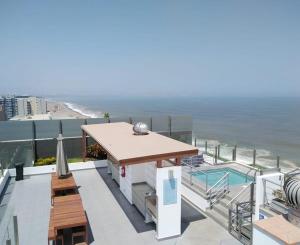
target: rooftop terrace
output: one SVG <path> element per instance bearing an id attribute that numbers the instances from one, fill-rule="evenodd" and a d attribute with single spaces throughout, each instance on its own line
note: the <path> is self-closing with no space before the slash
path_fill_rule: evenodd
<path id="1" fill-rule="evenodd" d="M 145 225 L 141 214 L 132 206 L 126 201 L 114 182 L 110 178 L 106 178 L 106 168 L 99 168 L 95 169 L 74 171 L 73 175 L 77 184 L 80 186 L 79 191 L 83 201 L 83 205 L 88 217 L 90 231 L 89 234 L 89 240 L 90 244 L 183 244 L 202 244 L 235 244 L 236 242 L 225 229 L 210 219 L 206 217 L 198 210 L 185 201 L 183 201 L 182 210 L 182 234 L 180 237 L 159 241 L 155 237 L 155 230 L 154 225 Z M 5 192 L 1 198 L 1 209 L 0 213 L 2 222 L 6 221 L 4 216 L 9 216 L 13 214 L 17 215 L 18 219 L 19 234 L 20 244 L 47 244 L 47 239 L 50 208 L 50 174 L 44 174 L 42 175 L 28 176 L 22 181 L 15 182 L 12 177 L 9 181 Z M 4 244 L 4 240 L 0 240 L 0 244 Z M 4 234 L 2 232 L 0 238 L 2 239 Z M 64 244 L 70 244 L 69 240 Z"/>

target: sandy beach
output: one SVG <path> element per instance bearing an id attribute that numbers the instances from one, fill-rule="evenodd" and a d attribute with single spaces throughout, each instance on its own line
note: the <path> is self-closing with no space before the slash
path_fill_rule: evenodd
<path id="1" fill-rule="evenodd" d="M 82 119 L 89 118 L 89 117 L 73 110 L 68 107 L 65 103 L 61 102 L 51 101 L 47 101 L 47 111 L 50 112 L 51 117 L 54 119 L 58 119 L 73 118 Z"/>

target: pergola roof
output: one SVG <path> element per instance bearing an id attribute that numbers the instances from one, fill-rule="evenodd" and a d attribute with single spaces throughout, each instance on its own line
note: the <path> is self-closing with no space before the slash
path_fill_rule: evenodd
<path id="1" fill-rule="evenodd" d="M 103 124 L 83 125 L 81 126 L 82 130 L 99 143 L 104 150 L 115 160 L 121 164 L 133 164 L 177 158 L 178 159 L 187 156 L 198 155 L 198 149 L 190 145 L 150 131 L 148 135 L 135 135 L 132 129 L 133 125 L 123 122 L 117 123 L 109 123 Z"/>

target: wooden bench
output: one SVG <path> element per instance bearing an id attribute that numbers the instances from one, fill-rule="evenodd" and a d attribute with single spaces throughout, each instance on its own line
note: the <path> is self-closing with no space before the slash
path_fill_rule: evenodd
<path id="1" fill-rule="evenodd" d="M 57 232 L 60 232 L 68 228 L 82 227 L 85 232 L 84 235 L 80 233 L 81 236 L 83 236 L 86 243 L 82 243 L 87 245 L 88 239 L 88 231 L 87 226 L 88 224 L 86 214 L 82 204 L 82 201 L 79 194 L 74 194 L 76 195 L 65 196 L 53 197 L 53 207 L 50 212 L 50 218 L 48 234 L 48 241 L 53 240 L 53 241 L 61 238 L 63 242 L 63 234 L 61 233 L 57 234 Z"/>
<path id="2" fill-rule="evenodd" d="M 51 204 L 53 204 L 53 198 L 61 193 L 68 194 L 74 194 L 78 193 L 77 186 L 72 174 L 69 176 L 65 178 L 60 179 L 56 174 L 57 173 L 52 173 L 51 178 Z"/>

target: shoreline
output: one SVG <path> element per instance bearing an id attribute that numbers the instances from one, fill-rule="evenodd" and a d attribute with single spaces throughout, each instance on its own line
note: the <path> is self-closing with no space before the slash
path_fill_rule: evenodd
<path id="1" fill-rule="evenodd" d="M 89 113 L 82 110 L 78 108 L 76 108 L 76 106 L 71 103 L 67 102 L 55 101 L 47 99 L 46 98 L 47 104 L 47 112 L 51 114 L 50 115 L 52 119 L 83 119 L 100 117 L 102 116 L 99 116 L 94 113 Z"/>

